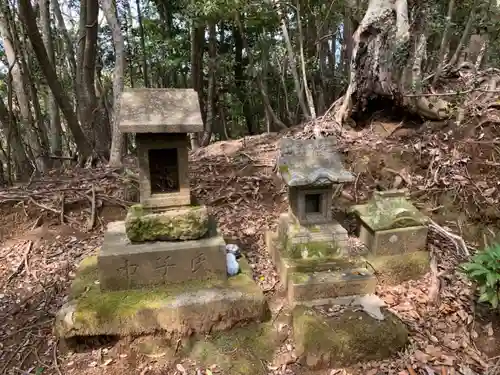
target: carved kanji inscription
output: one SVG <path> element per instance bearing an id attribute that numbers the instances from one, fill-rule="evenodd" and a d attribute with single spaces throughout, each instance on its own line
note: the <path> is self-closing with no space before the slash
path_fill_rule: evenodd
<path id="1" fill-rule="evenodd" d="M 174 267 L 175 267 L 175 263 L 171 263 L 171 257 L 169 256 L 161 256 L 156 259 L 156 264 L 155 271 L 159 273 L 164 280 L 167 277 L 169 268 Z"/>
<path id="2" fill-rule="evenodd" d="M 138 265 L 132 263 L 127 259 L 125 259 L 124 262 L 123 266 L 117 268 L 118 273 L 127 280 L 127 283 L 130 288 L 131 285 L 131 281 L 134 275 L 137 273 Z"/>
<path id="3" fill-rule="evenodd" d="M 191 261 L 191 269 L 193 273 L 195 273 L 203 267 L 206 261 L 206 258 L 204 253 L 198 253 Z"/>

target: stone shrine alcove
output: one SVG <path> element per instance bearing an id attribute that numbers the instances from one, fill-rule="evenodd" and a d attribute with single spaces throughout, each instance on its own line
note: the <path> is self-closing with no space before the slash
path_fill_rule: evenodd
<path id="1" fill-rule="evenodd" d="M 127 89 L 122 93 L 119 121 L 120 130 L 125 133 L 135 133 L 139 168 L 139 180 L 140 202 L 145 208 L 158 209 L 170 207 L 183 206 L 191 204 L 188 170 L 188 156 L 189 144 L 188 133 L 203 131 L 203 124 L 200 113 L 197 93 L 191 89 Z"/>

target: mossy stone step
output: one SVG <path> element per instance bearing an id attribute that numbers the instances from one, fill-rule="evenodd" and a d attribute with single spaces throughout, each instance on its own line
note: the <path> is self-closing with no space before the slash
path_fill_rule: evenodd
<path id="1" fill-rule="evenodd" d="M 377 281 L 372 271 L 365 268 L 355 268 L 337 271 L 308 272 L 293 272 L 289 274 L 287 287 L 288 295 L 288 299 L 291 304 L 314 304 L 314 301 L 322 301 L 352 295 L 361 295 L 374 293 Z"/>
<path id="2" fill-rule="evenodd" d="M 408 341 L 408 331 L 404 324 L 394 315 L 385 309 L 381 309 L 384 319 L 380 320 L 373 318 L 357 305 L 346 309 L 340 314 L 328 317 L 323 316 L 311 308 L 300 306 L 293 311 L 293 333 L 296 346 L 296 353 L 299 358 L 299 362 L 311 369 L 316 370 L 349 365 L 362 361 L 375 360 L 381 360 L 389 357 L 405 347 Z"/>

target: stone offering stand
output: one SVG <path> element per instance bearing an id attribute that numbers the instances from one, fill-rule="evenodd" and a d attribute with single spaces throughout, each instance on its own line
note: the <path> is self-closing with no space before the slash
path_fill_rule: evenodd
<path id="1" fill-rule="evenodd" d="M 336 150 L 335 140 L 331 137 L 311 140 L 282 139 L 280 143 L 279 172 L 288 189 L 289 212 L 280 215 L 277 232 L 266 231 L 266 244 L 280 275 L 281 283 L 286 291 L 288 302 L 292 309 L 293 331 L 297 354 L 308 367 L 317 369 L 360 361 L 387 357 L 405 345 L 408 333 L 403 323 L 383 308 L 383 302 L 374 295 L 377 279 L 374 274 L 390 274 L 389 281 L 410 278 L 420 272 L 425 273 L 428 267 L 428 256 L 425 250 L 427 231 L 424 216 L 406 200 L 403 191 L 377 193 L 372 201 L 366 205 L 354 207 L 352 211 L 358 216 L 361 224 L 360 237 L 367 247 L 366 251 L 356 252 L 349 246 L 347 232 L 332 216 L 331 207 L 344 183 L 353 181 L 354 177 L 344 169 Z M 326 308 L 327 314 L 319 313 Z"/>
<path id="2" fill-rule="evenodd" d="M 136 139 L 139 167 L 140 204 L 131 207 L 124 221 L 109 223 L 99 254 L 85 259 L 81 262 L 71 288 L 70 299 L 57 314 L 55 332 L 60 337 L 107 335 L 132 335 L 154 333 L 162 330 L 170 337 L 181 337 L 231 328 L 241 322 L 264 320 L 268 312 L 263 293 L 253 280 L 251 269 L 244 258 L 239 259 L 241 273 L 232 277 L 227 276 L 225 242 L 218 229 L 215 220 L 209 215 L 206 207 L 193 204 L 190 192 L 188 170 L 188 133 L 204 131 L 196 91 L 189 89 L 133 89 L 122 92 L 119 128 L 124 133 L 136 133 Z"/>

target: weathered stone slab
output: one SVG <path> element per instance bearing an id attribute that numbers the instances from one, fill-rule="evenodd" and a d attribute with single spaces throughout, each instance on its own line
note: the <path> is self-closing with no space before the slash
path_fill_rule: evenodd
<path id="1" fill-rule="evenodd" d="M 430 271 L 430 257 L 428 251 L 415 251 L 402 254 L 392 255 L 371 255 L 367 256 L 367 260 L 374 269 L 376 271 L 378 282 L 387 285 L 398 285 L 406 281 L 418 279 Z"/>
<path id="2" fill-rule="evenodd" d="M 208 222 L 209 218 L 207 210 L 205 206 L 195 206 L 189 207 L 168 209 L 158 213 L 150 213 L 141 205 L 134 205 L 129 210 L 125 222 L 126 233 L 128 238 L 131 242 L 158 241 L 191 240 L 202 238 L 208 231 Z"/>
<path id="3" fill-rule="evenodd" d="M 129 89 L 122 91 L 120 111 L 118 117 L 119 128 L 122 133 L 181 133 L 200 132 L 204 130 L 197 92 L 192 89 L 163 89 L 149 88 Z"/>
<path id="4" fill-rule="evenodd" d="M 331 317 L 326 317 L 311 308 L 300 306 L 293 311 L 293 333 L 296 346 L 296 353 L 302 364 L 314 370 L 351 365 L 362 361 L 379 360 L 387 358 L 404 348 L 408 341 L 408 331 L 402 322 L 395 316 L 386 310 L 382 310 L 384 316 L 384 320 L 377 320 L 355 306 Z"/>
<path id="5" fill-rule="evenodd" d="M 291 258 L 312 258 L 342 255 L 347 245 L 347 238 L 348 240 L 347 230 L 341 226 L 338 222 L 332 221 L 328 223 L 307 225 L 302 225 L 291 218 L 290 215 L 285 213 L 280 215 L 278 226 L 279 235 L 284 247 Z"/>
<path id="6" fill-rule="evenodd" d="M 375 292 L 376 282 L 376 278 L 371 271 L 365 268 L 360 268 L 329 272 L 328 271 L 309 273 L 295 272 L 290 274 L 287 288 L 288 300 L 291 304 L 299 304 L 302 302 L 308 302 L 316 300 L 327 300 L 345 296 L 369 294 Z"/>
<path id="7" fill-rule="evenodd" d="M 343 165 L 337 152 L 336 140 L 332 137 L 328 138 L 324 138 L 304 140 L 298 140 L 286 138 L 281 139 L 279 144 L 280 154 L 278 161 L 278 169 L 285 183 L 289 186 L 326 186 L 339 183 L 354 181 L 354 176 L 344 169 Z"/>
<path id="8" fill-rule="evenodd" d="M 426 250 L 427 244 L 428 226 L 420 226 L 394 229 L 379 231 L 373 231 L 362 222 L 359 231 L 359 238 L 366 246 L 372 254 L 379 255 L 393 255 Z"/>
<path id="9" fill-rule="evenodd" d="M 115 291 L 101 291 L 98 284 L 99 275 L 96 255 L 83 260 L 79 267 L 71 287 L 69 303 L 65 304 L 56 316 L 55 331 L 57 336 L 65 338 L 78 336 L 113 335 L 126 336 L 162 332 L 168 337 L 182 337 L 197 333 L 203 334 L 230 328 L 240 323 L 267 320 L 269 312 L 265 298 L 261 290 L 253 280 L 251 269 L 244 258 L 240 258 L 241 274 L 225 279 L 210 279 L 206 281 L 190 281 L 180 284 L 172 284 L 159 287 L 139 290 Z"/>
<path id="10" fill-rule="evenodd" d="M 226 278 L 226 258 L 225 243 L 222 236 L 217 233 L 215 223 L 211 220 L 207 237 L 198 240 L 170 242 L 162 241 L 137 244 L 133 244 L 128 240 L 125 230 L 125 221 L 109 223 L 99 255 L 99 278 L 102 290 L 123 290 L 195 280 L 204 280 L 222 278 Z"/>

